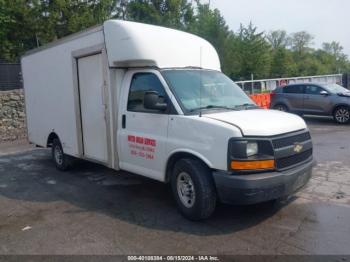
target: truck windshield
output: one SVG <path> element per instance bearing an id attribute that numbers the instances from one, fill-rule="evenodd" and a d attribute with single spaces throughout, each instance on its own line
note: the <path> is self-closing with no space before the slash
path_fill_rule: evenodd
<path id="1" fill-rule="evenodd" d="M 222 110 L 239 110 L 251 108 L 256 108 L 255 103 L 243 92 L 239 86 L 226 76 L 220 72 L 208 70 L 188 69 L 180 70 L 163 70 L 162 73 L 181 105 L 187 112 L 195 112 L 201 109 L 213 110 L 217 109 Z"/>

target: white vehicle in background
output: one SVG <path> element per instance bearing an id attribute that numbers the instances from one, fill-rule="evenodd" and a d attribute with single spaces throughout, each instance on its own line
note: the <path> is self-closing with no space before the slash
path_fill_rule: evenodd
<path id="1" fill-rule="evenodd" d="M 28 53 L 22 58 L 22 62 L 29 141 L 39 146 L 52 148 L 52 156 L 58 169 L 65 170 L 69 167 L 72 157 L 90 160 L 116 170 L 123 170 L 170 184 L 180 211 L 188 218 L 195 220 L 207 218 L 213 213 L 217 201 L 236 204 L 251 204 L 280 198 L 292 194 L 306 184 L 312 173 L 312 144 L 310 135 L 305 123 L 300 117 L 282 112 L 259 109 L 242 90 L 220 71 L 220 61 L 214 48 L 206 41 L 194 35 L 170 29 L 137 23 L 114 20 L 108 20 L 103 25 L 68 37 Z"/>

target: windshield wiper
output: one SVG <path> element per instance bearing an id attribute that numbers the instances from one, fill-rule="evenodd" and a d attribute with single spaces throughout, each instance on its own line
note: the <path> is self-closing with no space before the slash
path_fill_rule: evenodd
<path id="1" fill-rule="evenodd" d="M 249 103 L 246 103 L 241 105 L 237 105 L 233 108 L 237 109 L 241 109 L 242 108 L 246 110 L 250 109 L 254 109 L 259 108 L 257 105 Z"/>
<path id="2" fill-rule="evenodd" d="M 190 110 L 190 112 L 192 112 L 204 109 L 222 109 L 233 110 L 237 110 L 234 108 L 225 106 L 215 105 L 207 105 L 207 106 L 195 108 Z"/>

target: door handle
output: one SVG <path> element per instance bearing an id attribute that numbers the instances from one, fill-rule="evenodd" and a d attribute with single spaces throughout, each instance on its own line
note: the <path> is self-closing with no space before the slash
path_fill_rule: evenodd
<path id="1" fill-rule="evenodd" d="M 126 115 L 124 115 L 126 114 L 122 115 L 122 128 L 125 129 L 126 127 Z"/>

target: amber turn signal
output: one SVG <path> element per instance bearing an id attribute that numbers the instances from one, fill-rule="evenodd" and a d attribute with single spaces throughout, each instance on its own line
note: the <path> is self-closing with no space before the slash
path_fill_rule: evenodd
<path id="1" fill-rule="evenodd" d="M 247 161 L 239 161 L 233 160 L 235 161 L 231 161 L 231 169 L 238 170 L 255 170 L 270 169 L 274 169 L 275 167 L 275 161 L 273 160 L 265 160 Z"/>

